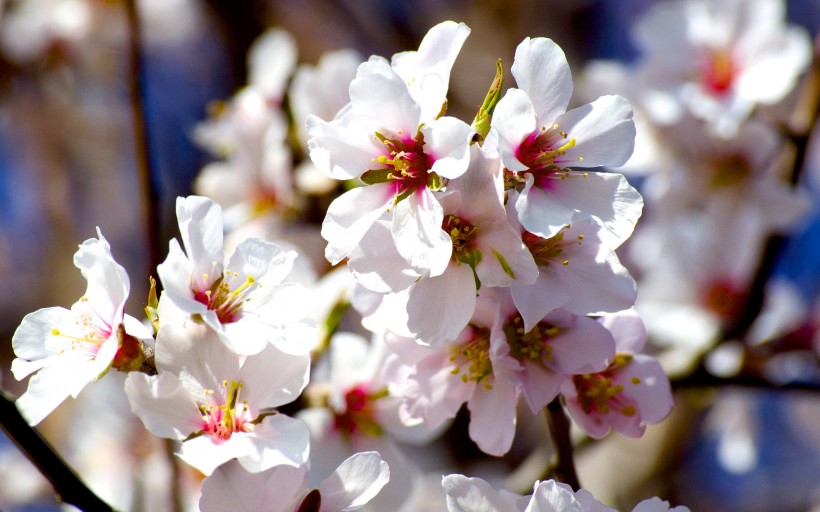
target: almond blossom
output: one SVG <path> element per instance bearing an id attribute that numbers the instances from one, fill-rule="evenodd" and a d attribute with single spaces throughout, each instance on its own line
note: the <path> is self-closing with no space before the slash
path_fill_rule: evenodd
<path id="1" fill-rule="evenodd" d="M 396 57 L 397 70 L 383 58 L 374 56 L 359 66 L 356 77 L 350 85 L 350 103 L 334 120 L 327 122 L 315 116 L 308 116 L 310 158 L 322 172 L 334 179 L 351 179 L 359 177 L 366 185 L 346 192 L 331 203 L 322 227 L 322 236 L 329 242 L 324 254 L 333 265 L 348 255 L 376 220 L 390 213 L 392 234 L 397 249 L 413 269 L 424 275 L 441 275 L 452 251 L 449 237 L 440 230 L 444 212 L 432 191 L 443 187 L 443 180 L 457 177 L 466 171 L 469 160 L 469 144 L 474 132 L 466 123 L 453 117 L 439 116 L 443 109 L 450 69 L 457 53 L 470 31 L 463 24 L 444 22 L 431 29 L 417 52 Z M 428 40 L 447 44 L 443 47 L 432 47 Z"/>
<path id="2" fill-rule="evenodd" d="M 527 38 L 516 49 L 515 60 L 511 70 L 519 88 L 510 88 L 496 106 L 491 125 L 498 137 L 498 149 L 505 169 L 505 186 L 520 191 L 515 207 L 520 221 L 526 230 L 543 238 L 551 238 L 575 219 L 594 222 L 606 227 L 606 243 L 614 248 L 630 235 L 641 212 L 642 200 L 639 193 L 619 174 L 572 170 L 578 168 L 622 165 L 628 160 L 634 148 L 635 128 L 629 103 L 621 96 L 604 96 L 591 103 L 566 112 L 573 88 L 569 67 L 563 52 L 552 40 L 544 38 Z"/>
<path id="3" fill-rule="evenodd" d="M 310 472 L 305 464 L 296 467 L 281 465 L 259 473 L 248 473 L 239 463 L 232 461 L 221 466 L 203 481 L 201 498 L 199 503 L 201 512 L 222 512 L 228 510 L 240 512 L 290 512 L 294 511 L 339 512 L 358 510 L 375 497 L 391 477 L 388 465 L 376 452 L 364 452 L 355 454 L 347 459 L 326 479 L 315 489 L 310 490 L 308 480 Z"/>
<path id="4" fill-rule="evenodd" d="M 604 437 L 611 428 L 629 437 L 641 437 L 647 425 L 658 423 L 667 417 L 674 405 L 668 378 L 656 358 L 640 353 L 646 343 L 646 332 L 642 322 L 634 311 L 626 311 L 617 314 L 605 315 L 600 321 L 613 335 L 617 352 L 613 361 L 606 370 L 577 375 L 563 383 L 561 390 L 571 416 L 586 433 L 595 438 Z"/>
<path id="5" fill-rule="evenodd" d="M 308 355 L 288 355 L 269 344 L 257 355 L 240 357 L 229 350 L 211 328 L 201 323 L 190 322 L 185 326 L 174 324 L 161 326 L 157 337 L 156 364 L 158 374 L 154 376 L 137 373 L 129 374 L 125 387 L 132 409 L 153 435 L 182 441 L 179 457 L 206 475 L 221 464 L 235 458 L 248 471 L 259 472 L 281 464 L 297 466 L 306 462 L 309 448 L 307 428 L 299 421 L 278 413 L 271 409 L 293 401 L 301 392 L 308 382 L 310 361 Z"/>
<path id="6" fill-rule="evenodd" d="M 316 328 L 306 289 L 300 285 L 281 282 L 291 270 L 295 252 L 284 250 L 272 243 L 259 239 L 248 239 L 240 243 L 231 257 L 226 261 L 223 251 L 222 221 L 221 208 L 209 199 L 197 196 L 177 199 L 177 214 L 185 253 L 176 239 L 171 240 L 169 256 L 157 269 L 164 288 L 160 303 L 160 316 L 163 322 L 184 320 L 186 315 L 195 315 L 217 332 L 224 344 L 236 353 L 256 354 L 270 342 L 289 354 L 307 354 L 316 342 Z"/>
<path id="7" fill-rule="evenodd" d="M 59 307 L 44 308 L 27 315 L 13 335 L 12 345 L 17 358 L 12 361 L 12 372 L 18 381 L 35 372 L 29 383 L 27 391 L 15 401 L 16 406 L 31 425 L 38 424 L 69 396 L 76 398 L 85 386 L 103 376 L 113 364 L 125 337 L 151 338 L 150 331 L 136 319 L 123 313 L 130 289 L 130 282 L 125 269 L 114 260 L 107 241 L 98 228 L 98 239 L 90 239 L 83 242 L 74 256 L 74 263 L 88 282 L 86 292 L 69 310 Z"/>
<path id="8" fill-rule="evenodd" d="M 386 238 L 386 225 L 377 223 L 350 256 L 349 265 L 353 274 L 362 285 L 379 292 L 397 291 L 410 286 L 407 303 L 408 327 L 420 343 L 435 344 L 454 339 L 469 321 L 475 306 L 475 296 L 478 286 L 499 287 L 509 286 L 513 281 L 532 285 L 537 275 L 535 263 L 513 227 L 507 221 L 505 211 L 501 204 L 495 178 L 500 170 L 498 157 L 474 145 L 471 149 L 471 161 L 467 173 L 449 182 L 447 190 L 440 198 L 444 214 L 441 229 L 451 241 L 451 257 L 442 275 L 428 277 L 417 274 L 405 264 Z"/>
<path id="9" fill-rule="evenodd" d="M 481 478 L 469 478 L 459 474 L 452 474 L 443 477 L 441 482 L 447 497 L 448 512 L 617 512 L 617 510 L 606 506 L 596 500 L 590 492 L 584 489 L 574 491 L 567 485 L 553 480 L 535 481 L 532 495 L 522 496 L 504 490 L 498 491 Z M 690 512 L 687 507 L 681 506 L 670 508 L 669 503 L 654 497 L 643 501 L 633 507 L 632 512 Z"/>
<path id="10" fill-rule="evenodd" d="M 756 105 L 772 105 L 782 100 L 793 88 L 799 75 L 806 69 L 811 57 L 811 41 L 804 29 L 784 24 L 786 3 L 779 0 L 682 0 L 654 5 L 637 24 L 635 34 L 636 42 L 644 53 L 640 67 L 641 78 L 656 94 L 648 112 L 658 119 L 678 120 L 686 110 L 706 122 L 712 132 L 730 138 Z M 677 110 L 677 114 L 670 117 L 669 112 Z M 662 116 L 655 115 L 661 107 Z"/>

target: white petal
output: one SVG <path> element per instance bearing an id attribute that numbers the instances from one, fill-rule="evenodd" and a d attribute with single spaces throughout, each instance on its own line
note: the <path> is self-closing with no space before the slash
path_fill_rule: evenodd
<path id="1" fill-rule="evenodd" d="M 197 196 L 190 196 L 186 198 L 177 198 L 176 210 L 181 236 L 185 250 L 192 267 L 191 283 L 193 288 L 203 290 L 208 288 L 215 276 L 222 273 L 222 265 L 224 261 L 223 246 L 223 227 L 221 207 L 208 198 Z"/>
<path id="2" fill-rule="evenodd" d="M 555 121 L 559 128 L 568 134 L 568 138 L 575 141 L 575 146 L 566 150 L 565 155 L 554 162 L 563 167 L 578 167 L 619 166 L 624 164 L 632 154 L 635 142 L 636 130 L 632 117 L 633 113 L 631 106 L 627 100 L 620 96 L 603 96 L 591 103 L 574 109 L 558 117 Z"/>
<path id="3" fill-rule="evenodd" d="M 373 166 L 373 159 L 379 156 L 379 147 L 373 138 L 374 134 L 362 125 L 354 112 L 349 112 L 341 117 L 330 122 L 325 121 L 314 115 L 309 115 L 306 120 L 306 126 L 309 135 L 308 146 L 310 158 L 317 168 L 325 175 L 331 178 L 341 180 L 351 179 L 360 175 Z"/>
<path id="4" fill-rule="evenodd" d="M 478 383 L 472 398 L 467 402 L 470 413 L 469 435 L 482 451 L 491 455 L 500 457 L 509 451 L 515 433 L 517 394 L 514 386 L 500 381 L 496 379 L 492 384 L 492 389 L 486 389 L 482 383 Z"/>
<path id="5" fill-rule="evenodd" d="M 334 265 L 343 260 L 359 242 L 367 231 L 385 212 L 393 200 L 393 194 L 388 184 L 378 184 L 355 188 L 336 198 L 329 207 L 322 225 L 321 236 L 329 242 L 325 252 L 326 258 Z"/>
<path id="6" fill-rule="evenodd" d="M 433 163 L 431 170 L 440 176 L 451 179 L 462 175 L 467 169 L 470 162 L 470 142 L 475 132 L 469 125 L 456 118 L 445 116 L 430 122 L 422 127 L 421 131 L 424 136 L 424 152 L 432 157 Z"/>
<path id="7" fill-rule="evenodd" d="M 223 512 L 227 510 L 238 512 L 292 512 L 298 505 L 307 489 L 308 468 L 304 467 L 278 466 L 264 472 L 256 473 L 249 473 L 236 461 L 229 461 L 219 467 L 202 482 L 202 494 L 199 502 L 200 512 Z"/>
<path id="8" fill-rule="evenodd" d="M 384 221 L 377 221 L 362 239 L 358 246 L 350 252 L 348 264 L 350 270 L 357 282 L 362 286 L 370 290 L 381 293 L 396 292 L 407 288 L 419 278 L 419 274 L 411 269 L 395 247 L 390 228 L 390 224 Z"/>
<path id="9" fill-rule="evenodd" d="M 444 342 L 455 339 L 470 320 L 475 308 L 475 283 L 472 269 L 468 265 L 451 263 L 442 275 L 429 278 L 422 278 L 410 291 L 410 298 L 407 305 L 408 327 L 423 343 L 431 345 L 440 345 Z"/>
<path id="10" fill-rule="evenodd" d="M 537 129 L 539 120 L 536 115 L 533 104 L 526 92 L 514 88 L 508 90 L 504 96 L 497 104 L 494 111 L 491 123 L 493 129 L 498 136 L 497 147 L 504 167 L 512 171 L 521 171 L 526 170 L 527 166 L 520 162 L 517 157 L 517 152 L 524 139 Z"/>
<path id="11" fill-rule="evenodd" d="M 468 478 L 459 474 L 453 474 L 442 477 L 442 485 L 447 497 L 448 512 L 518 512 L 511 502 L 500 494 L 485 481 L 479 478 Z"/>
<path id="12" fill-rule="evenodd" d="M 550 39 L 544 38 L 526 38 L 516 49 L 514 62 L 511 71 L 519 88 L 526 92 L 532 100 L 539 122 L 549 126 L 557 116 L 565 111 L 573 92 L 572 78 L 566 57 L 560 47 Z"/>
<path id="13" fill-rule="evenodd" d="M 390 474 L 387 463 L 383 461 L 378 452 L 364 452 L 355 454 L 344 461 L 333 474 L 321 483 L 319 490 L 322 497 L 321 512 L 331 512 L 357 509 L 371 500 L 389 480 Z"/>
<path id="14" fill-rule="evenodd" d="M 437 276 L 442 274 L 446 268 L 452 252 L 452 241 L 449 235 L 442 230 L 443 216 L 443 209 L 431 190 L 424 188 L 413 193 L 395 206 L 393 221 L 391 229 L 397 250 L 413 269 L 423 276 Z"/>
<path id="15" fill-rule="evenodd" d="M 258 354 L 246 357 L 239 374 L 243 385 L 242 397 L 247 400 L 250 406 L 256 409 L 268 407 L 277 407 L 291 402 L 299 396 L 308 382 L 310 365 L 310 359 L 307 353 L 303 355 L 289 355 L 281 351 L 269 344 L 263 351 Z"/>
<path id="16" fill-rule="evenodd" d="M 164 372 L 152 377 L 132 371 L 128 376 L 125 383 L 125 389 L 132 411 L 139 417 L 150 432 L 159 437 L 181 440 L 202 428 L 202 418 L 194 399 L 176 375 Z"/>

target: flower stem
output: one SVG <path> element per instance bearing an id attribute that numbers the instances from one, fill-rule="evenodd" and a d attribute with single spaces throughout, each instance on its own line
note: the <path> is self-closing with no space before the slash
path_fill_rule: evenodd
<path id="1" fill-rule="evenodd" d="M 5 391 L 0 391 L 0 425 L 9 437 L 37 468 L 51 484 L 58 498 L 61 502 L 73 505 L 82 510 L 109 511 L 114 510 L 90 490 L 67 464 L 39 434 L 35 429 L 30 426 L 21 415 L 14 404 L 14 400 Z"/>
<path id="2" fill-rule="evenodd" d="M 555 450 L 555 462 L 552 472 L 556 480 L 563 482 L 571 486 L 576 491 L 580 489 L 580 485 L 574 464 L 573 449 L 570 437 L 570 425 L 569 420 L 566 415 L 560 402 L 560 398 L 558 396 L 546 406 L 546 413 L 549 429 Z"/>

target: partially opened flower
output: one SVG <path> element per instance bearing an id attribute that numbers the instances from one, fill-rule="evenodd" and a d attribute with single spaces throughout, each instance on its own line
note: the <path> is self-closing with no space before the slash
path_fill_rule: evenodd
<path id="1" fill-rule="evenodd" d="M 185 253 L 176 240 L 171 240 L 169 256 L 157 268 L 164 290 L 160 303 L 160 319 L 178 316 L 172 307 L 187 315 L 196 315 L 216 332 L 227 347 L 239 354 L 256 354 L 269 343 L 290 354 L 307 354 L 316 342 L 316 328 L 307 290 L 300 285 L 282 282 L 292 267 L 295 252 L 285 250 L 272 243 L 259 239 L 247 239 L 239 243 L 233 255 L 226 261 L 223 252 L 222 220 L 220 207 L 209 199 L 197 196 L 177 199 L 177 213 Z M 164 306 L 167 299 L 173 306 Z"/>
<path id="2" fill-rule="evenodd" d="M 130 290 L 130 283 L 125 269 L 114 260 L 107 241 L 98 230 L 99 238 L 86 240 L 74 256 L 74 262 L 88 282 L 86 292 L 69 310 L 59 307 L 41 309 L 26 316 L 13 335 L 12 344 L 17 357 L 12 363 L 12 372 L 18 381 L 37 371 L 31 379 L 27 390 L 16 402 L 16 406 L 30 424 L 36 425 L 69 396 L 76 397 L 87 384 L 103 376 L 113 364 L 126 332 L 140 338 L 151 338 L 151 333 L 136 319 L 124 314 L 124 306 Z"/>
<path id="3" fill-rule="evenodd" d="M 389 480 L 390 474 L 388 466 L 376 452 L 362 452 L 349 457 L 326 479 L 315 489 L 309 490 L 309 470 L 306 464 L 294 467 L 281 465 L 259 473 L 248 473 L 239 463 L 232 461 L 221 466 L 202 482 L 202 494 L 199 504 L 202 512 L 223 512 L 227 510 L 239 512 L 288 512 L 299 511 L 322 512 L 342 512 L 358 510 L 372 499 Z"/>
<path id="4" fill-rule="evenodd" d="M 295 400 L 307 384 L 310 363 L 308 355 L 289 355 L 270 345 L 254 356 L 239 356 L 225 347 L 214 330 L 200 323 L 190 322 L 185 326 L 173 324 L 162 326 L 157 336 L 156 362 L 158 376 L 130 373 L 125 387 L 133 411 L 154 435 L 182 441 L 179 457 L 205 474 L 209 474 L 219 465 L 235 457 L 247 471 L 258 472 L 280 464 L 300 465 L 306 462 L 308 454 L 308 430 L 301 422 L 278 413 L 272 409 Z"/>
<path id="5" fill-rule="evenodd" d="M 573 88 L 569 67 L 563 52 L 553 41 L 545 38 L 527 38 L 517 47 L 512 72 L 519 88 L 510 88 L 496 106 L 492 120 L 492 128 L 498 135 L 498 149 L 504 166 L 506 187 L 520 190 L 515 206 L 520 221 L 526 230 L 543 238 L 551 238 L 574 219 L 591 221 L 606 227 L 606 241 L 613 249 L 630 235 L 641 212 L 643 202 L 639 193 L 619 174 L 572 170 L 624 165 L 634 148 L 635 131 L 631 105 L 621 96 L 604 96 L 591 103 L 566 112 Z"/>

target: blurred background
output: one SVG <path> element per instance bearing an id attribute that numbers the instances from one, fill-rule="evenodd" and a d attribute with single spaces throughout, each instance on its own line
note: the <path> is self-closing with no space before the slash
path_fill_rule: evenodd
<path id="1" fill-rule="evenodd" d="M 448 113 L 470 121 L 492 80 L 496 58 L 510 66 L 516 45 L 525 37 L 549 36 L 565 50 L 577 82 L 588 62 L 599 58 L 631 63 L 640 55 L 629 32 L 635 21 L 657 2 L 649 0 L 438 0 L 361 2 L 328 0 L 138 0 L 144 69 L 140 84 L 146 115 L 151 181 L 158 197 L 159 221 L 147 226 L 146 195 L 136 153 L 130 88 L 127 5 L 124 0 L 0 0 L 0 275 L 4 284 L 0 299 L 0 376 L 3 388 L 19 395 L 26 389 L 10 375 L 11 337 L 25 314 L 47 306 L 69 307 L 82 293 L 86 284 L 71 262 L 77 244 L 103 230 L 115 257 L 131 275 L 130 314 L 139 315 L 147 293 L 147 276 L 152 273 L 147 237 L 161 241 L 161 258 L 176 229 L 173 205 L 177 196 L 192 194 L 194 179 L 214 157 L 194 143 L 194 129 L 248 81 L 247 53 L 253 41 L 269 27 L 285 28 L 295 39 L 299 62 L 316 63 L 326 51 L 351 47 L 364 56 L 415 49 L 430 26 L 447 19 L 465 22 L 472 30 L 452 72 Z M 820 511 L 820 380 L 815 365 L 794 389 L 729 386 L 712 387 L 686 386 L 676 394 L 677 407 L 671 418 L 638 441 L 610 435 L 605 442 L 586 444 L 577 452 L 581 484 L 612 506 L 630 507 L 639 498 L 656 494 L 696 511 Z M 811 348 L 800 357 L 817 358 L 818 298 L 820 294 L 820 148 L 815 135 L 803 175 L 811 205 L 810 212 L 790 234 L 778 258 L 775 274 L 794 284 L 808 314 L 791 334 L 793 342 Z M 0 508 L 4 510 L 54 510 L 54 500 L 9 442 L 0 438 Z M 820 29 L 820 0 L 788 0 L 787 21 L 805 28 L 815 40 Z M 82 424 L 61 424 L 58 419 L 43 426 L 44 433 L 59 446 Z M 800 360 L 781 360 L 787 370 Z M 322 248 L 308 257 L 320 262 Z M 639 189 L 644 178 L 629 178 Z M 65 455 L 80 464 L 78 452 Z M 317 226 L 322 217 L 306 219 Z M 293 160 L 304 159 L 297 148 Z M 89 441 L 82 450 L 96 450 Z"/>

